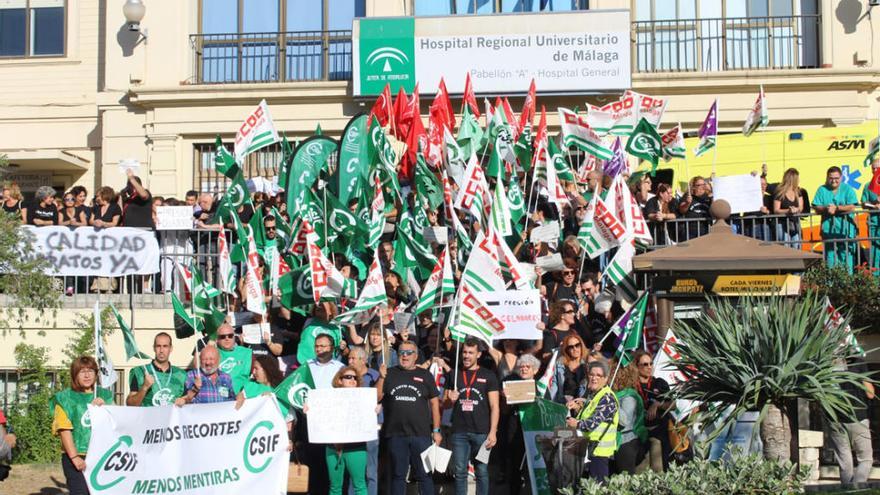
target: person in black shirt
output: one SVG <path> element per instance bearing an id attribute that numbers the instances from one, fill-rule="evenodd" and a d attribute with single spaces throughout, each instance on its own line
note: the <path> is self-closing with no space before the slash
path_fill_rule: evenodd
<path id="1" fill-rule="evenodd" d="M 696 176 L 690 180 L 690 193 L 684 196 L 678 204 L 678 213 L 689 220 L 685 222 L 679 222 L 679 229 L 677 239 L 683 241 L 704 235 L 708 232 L 709 221 L 711 217 L 709 211 L 712 201 L 709 185 L 703 177 Z"/>
<path id="2" fill-rule="evenodd" d="M 470 336 L 461 346 L 461 356 L 462 370 L 452 370 L 444 382 L 446 386 L 444 406 L 452 408 L 452 427 L 451 442 L 456 495 L 467 495 L 468 467 L 469 460 L 473 463 L 476 480 L 476 495 L 488 495 L 489 488 L 488 465 L 475 459 L 476 455 L 483 446 L 489 450 L 496 444 L 499 416 L 499 383 L 495 373 L 480 367 L 478 362 L 481 355 L 480 342 Z"/>
<path id="3" fill-rule="evenodd" d="M 46 186 L 42 186 L 36 190 L 35 201 L 27 211 L 27 225 L 44 226 L 58 225 L 58 210 L 55 201 L 56 192 L 52 187 Z"/>
<path id="4" fill-rule="evenodd" d="M 22 207 L 22 195 L 19 186 L 15 183 L 11 183 L 4 186 L 3 189 L 2 210 L 6 213 L 18 216 L 23 220 L 26 220 L 21 217 Z"/>
<path id="5" fill-rule="evenodd" d="M 406 478 L 408 467 L 419 484 L 420 494 L 434 494 L 433 480 L 425 471 L 419 455 L 431 445 L 433 435 L 433 442 L 439 445 L 442 440 L 440 432 L 440 407 L 437 388 L 432 375 L 425 369 L 416 366 L 417 356 L 417 348 L 413 342 L 408 341 L 401 344 L 399 351 L 399 365 L 389 369 L 383 364 L 380 368 L 380 378 L 376 385 L 380 401 L 384 411 L 383 436 L 387 438 L 392 467 L 391 495 L 403 495 L 406 491 Z"/>
<path id="6" fill-rule="evenodd" d="M 77 208 L 75 204 L 76 202 L 75 196 L 70 191 L 64 195 L 62 203 L 63 204 L 63 208 L 60 213 L 61 213 L 60 225 L 75 227 L 83 226 L 87 225 L 85 212 L 81 209 Z"/>
<path id="7" fill-rule="evenodd" d="M 662 468 L 665 472 L 669 467 L 669 462 L 672 450 L 668 432 L 669 411 L 675 404 L 663 398 L 670 390 L 669 384 L 663 379 L 653 377 L 653 358 L 649 353 L 640 350 L 635 353 L 633 360 L 637 364 L 639 378 L 636 389 L 642 399 L 646 412 L 645 423 L 649 433 L 649 450 L 651 468 L 658 472 L 661 465 L 657 458 L 658 456 L 662 458 Z"/>
<path id="8" fill-rule="evenodd" d="M 151 193 L 146 189 L 142 185 L 141 179 L 135 175 L 132 169 L 127 170 L 128 183 L 120 194 L 123 206 L 122 225 L 128 227 L 143 227 L 153 229 L 155 226 L 153 219 L 153 203 Z"/>
<path id="9" fill-rule="evenodd" d="M 116 200 L 116 195 L 114 190 L 107 186 L 99 188 L 95 199 L 95 203 L 90 220 L 91 225 L 98 228 L 114 227 L 118 225 L 120 221 L 122 212 Z"/>
<path id="10" fill-rule="evenodd" d="M 542 355 L 543 360 L 549 359 L 554 350 L 558 348 L 569 331 L 573 330 L 576 321 L 576 309 L 573 303 L 566 301 L 561 301 L 551 305 L 548 324 L 543 336 Z"/>

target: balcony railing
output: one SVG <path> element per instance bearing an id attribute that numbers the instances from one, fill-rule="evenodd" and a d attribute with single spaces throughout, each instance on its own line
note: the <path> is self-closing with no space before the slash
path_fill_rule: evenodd
<path id="1" fill-rule="evenodd" d="M 190 36 L 194 63 L 192 80 L 196 84 L 245 83 L 297 81 L 323 81 L 350 80 L 352 71 L 352 41 L 351 30 L 333 31 L 272 32 L 258 33 L 196 34 Z"/>
<path id="2" fill-rule="evenodd" d="M 736 18 L 715 18 L 645 21 L 633 22 L 635 36 L 634 53 L 634 72 L 703 72 L 758 69 L 785 69 L 818 68 L 821 62 L 820 51 L 821 15 L 802 15 L 798 16 L 783 16 Z"/>

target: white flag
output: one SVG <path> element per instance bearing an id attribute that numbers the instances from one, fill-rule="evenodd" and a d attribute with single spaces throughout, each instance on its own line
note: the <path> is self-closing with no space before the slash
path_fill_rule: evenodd
<path id="1" fill-rule="evenodd" d="M 249 225 L 244 225 L 248 233 L 247 239 L 248 251 L 246 261 L 247 268 L 246 279 L 246 308 L 250 311 L 257 314 L 263 315 L 267 315 L 267 309 L 265 303 L 261 278 L 257 276 L 256 270 L 259 268 L 259 255 L 256 248 L 253 232 Z"/>
<path id="2" fill-rule="evenodd" d="M 763 86 L 760 86 L 759 93 L 755 103 L 747 116 L 742 129 L 743 135 L 748 137 L 757 129 L 766 127 L 769 123 L 769 118 L 766 106 L 765 93 L 764 95 Z"/>
<path id="3" fill-rule="evenodd" d="M 236 279 L 233 265 L 230 258 L 230 254 L 228 244 L 226 238 L 224 229 L 221 222 L 221 227 L 219 231 L 218 238 L 219 270 L 221 285 L 220 290 L 237 298 L 236 283 Z M 188 289 L 191 283 L 187 283 Z"/>
<path id="4" fill-rule="evenodd" d="M 267 105 L 265 100 L 261 100 L 259 104 L 247 117 L 237 130 L 234 146 L 234 152 L 235 158 L 238 163 L 242 163 L 245 156 L 257 150 L 280 141 L 280 138 L 276 130 Z"/>
<path id="5" fill-rule="evenodd" d="M 355 305 L 353 308 L 337 316 L 334 323 L 341 324 L 366 324 L 376 314 L 378 309 L 387 305 L 387 299 L 384 282 L 384 278 L 379 260 L 378 250 L 374 250 L 374 255 L 365 284 Z"/>
<path id="6" fill-rule="evenodd" d="M 94 308 L 94 323 L 95 355 L 99 370 L 99 383 L 102 388 L 109 388 L 117 381 L 118 377 L 110 358 L 103 343 L 101 313 L 98 301 L 96 301 Z M 94 386 L 97 390 L 98 385 Z"/>

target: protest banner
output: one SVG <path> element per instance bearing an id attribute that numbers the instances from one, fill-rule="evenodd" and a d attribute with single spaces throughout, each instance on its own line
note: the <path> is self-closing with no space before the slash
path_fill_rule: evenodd
<path id="1" fill-rule="evenodd" d="M 763 194 L 761 190 L 760 176 L 748 174 L 743 175 L 725 176 L 726 177 L 717 176 L 712 179 L 713 199 L 724 199 L 730 204 L 731 214 L 759 211 L 763 204 Z"/>
<path id="2" fill-rule="evenodd" d="M 25 254 L 45 257 L 51 263 L 45 274 L 55 276 L 88 276 L 117 277 L 135 274 L 147 275 L 159 272 L 160 253 L 157 239 L 153 231 L 124 227 L 98 229 L 91 227 L 79 227 L 74 229 L 60 226 L 49 226 L 43 227 L 23 226 L 34 238 L 34 252 Z"/>
<path id="3" fill-rule="evenodd" d="M 682 373 L 673 365 L 673 361 L 677 360 L 680 356 L 673 346 L 673 344 L 681 343 L 674 334 L 671 328 L 667 330 L 666 339 L 654 359 L 653 370 L 654 368 L 654 378 L 662 378 L 672 387 L 679 383 L 687 380 L 686 376 Z M 699 404 L 695 401 L 683 400 L 676 400 L 676 406 L 671 412 L 677 421 L 681 421 L 685 417 Z"/>
<path id="4" fill-rule="evenodd" d="M 508 339 L 535 340 L 541 339 L 541 331 L 535 326 L 541 321 L 540 302 L 540 292 L 536 290 L 512 290 L 508 291 L 491 291 L 479 292 L 478 294 L 497 319 L 503 323 L 504 329 L 493 336 L 493 340 Z"/>
<path id="5" fill-rule="evenodd" d="M 508 404 L 533 403 L 536 399 L 536 386 L 534 380 L 505 380 L 502 384 L 507 405 Z"/>
<path id="6" fill-rule="evenodd" d="M 378 439 L 377 406 L 377 398 L 375 390 L 370 388 L 326 388 L 310 390 L 307 398 L 308 414 L 309 418 L 320 418 L 320 420 L 308 421 L 308 437 L 310 442 L 321 444 L 353 443 L 370 441 Z M 342 403 L 346 407 L 339 407 Z"/>
<path id="7" fill-rule="evenodd" d="M 194 218 L 193 215 L 193 207 L 189 206 L 158 206 L 156 209 L 156 230 L 192 230 Z"/>
<path id="8" fill-rule="evenodd" d="M 235 410 L 233 402 L 197 405 L 149 407 L 88 406 L 92 429 L 84 474 L 91 493 L 104 495 L 129 494 L 197 494 L 202 495 L 240 493 L 285 494 L 289 462 L 287 427 L 273 397 L 261 397 L 246 401 L 240 410 Z"/>
<path id="9" fill-rule="evenodd" d="M 538 439 L 542 437 L 552 437 L 555 428 L 565 424 L 565 420 L 568 412 L 564 405 L 555 403 L 545 399 L 539 399 L 532 404 L 521 406 L 518 412 L 522 426 L 528 468 L 530 473 L 531 493 L 538 495 L 552 495 L 546 465 L 543 459 Z"/>

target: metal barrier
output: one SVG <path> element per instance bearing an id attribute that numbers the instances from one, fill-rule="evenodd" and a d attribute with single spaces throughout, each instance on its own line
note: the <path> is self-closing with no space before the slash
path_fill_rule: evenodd
<path id="1" fill-rule="evenodd" d="M 783 69 L 816 68 L 820 66 L 821 14 L 810 15 L 733 18 L 713 18 L 639 21 L 633 22 L 634 37 L 634 72 L 679 72 L 688 71 L 701 72 L 756 69 Z"/>
<path id="2" fill-rule="evenodd" d="M 203 34 L 190 35 L 194 63 L 192 80 L 194 84 L 249 83 L 295 81 L 331 81 L 352 79 L 352 36 L 350 30 L 325 31 Z"/>

